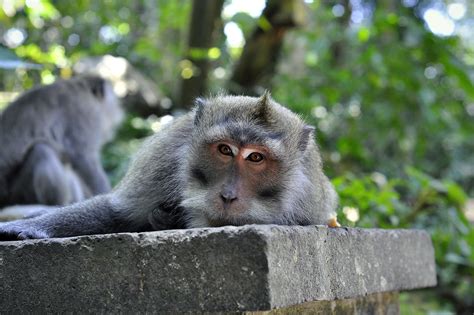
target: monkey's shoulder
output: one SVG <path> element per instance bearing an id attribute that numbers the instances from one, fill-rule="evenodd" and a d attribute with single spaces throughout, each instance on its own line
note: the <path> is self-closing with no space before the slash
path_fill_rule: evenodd
<path id="1" fill-rule="evenodd" d="M 188 138 L 191 134 L 194 129 L 193 118 L 194 113 L 190 112 L 186 114 L 175 118 L 170 122 L 164 125 L 159 131 L 154 134 L 151 138 L 157 140 L 172 139 L 172 141 Z"/>

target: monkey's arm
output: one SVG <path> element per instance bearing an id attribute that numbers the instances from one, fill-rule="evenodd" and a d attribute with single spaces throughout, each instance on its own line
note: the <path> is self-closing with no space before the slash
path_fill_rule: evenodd
<path id="1" fill-rule="evenodd" d="M 33 205 L 20 205 L 10 206 L 0 209 L 0 221 L 8 221 L 17 220 L 39 216 L 55 210 L 59 208 L 59 206 L 52 206 L 37 204 Z"/>
<path id="2" fill-rule="evenodd" d="M 0 240 L 4 241 L 9 240 L 16 240 L 38 238 L 65 237 L 83 235 L 100 234 L 120 232 L 130 232 L 150 230 L 151 227 L 145 219 L 140 222 L 134 222 L 127 216 L 127 212 L 121 210 L 111 202 L 112 195 L 101 195 L 83 202 L 77 203 L 34 218 L 3 223 L 0 223 Z"/>
<path id="3" fill-rule="evenodd" d="M 91 192 L 95 195 L 106 193 L 110 191 L 111 189 L 109 181 L 101 165 L 99 156 L 89 156 L 78 154 L 71 161 L 72 166 L 77 172 L 86 185 L 90 188 Z"/>

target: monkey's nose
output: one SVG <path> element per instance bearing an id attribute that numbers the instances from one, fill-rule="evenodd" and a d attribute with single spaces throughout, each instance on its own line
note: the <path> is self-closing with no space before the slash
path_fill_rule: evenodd
<path id="1" fill-rule="evenodd" d="M 233 191 L 227 190 L 225 190 L 221 192 L 221 199 L 222 199 L 224 203 L 230 203 L 237 199 L 236 193 Z"/>

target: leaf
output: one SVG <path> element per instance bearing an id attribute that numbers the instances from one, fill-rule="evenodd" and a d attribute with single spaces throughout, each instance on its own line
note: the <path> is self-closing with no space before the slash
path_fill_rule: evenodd
<path id="1" fill-rule="evenodd" d="M 370 36 L 370 30 L 366 27 L 361 27 L 358 32 L 357 37 L 358 35 L 358 40 L 363 43 L 367 42 L 369 40 Z"/>
<path id="2" fill-rule="evenodd" d="M 450 252 L 445 256 L 445 260 L 448 262 L 457 264 L 462 265 L 469 265 L 466 258 L 456 253 Z"/>
<path id="3" fill-rule="evenodd" d="M 467 200 L 467 196 L 463 189 L 457 184 L 451 181 L 445 181 L 444 185 L 446 186 L 448 198 L 452 201 L 451 202 L 455 203 L 460 206 L 463 206 Z"/>

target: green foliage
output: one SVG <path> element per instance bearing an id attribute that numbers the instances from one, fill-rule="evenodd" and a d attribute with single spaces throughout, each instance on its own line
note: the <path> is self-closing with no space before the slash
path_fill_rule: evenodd
<path id="1" fill-rule="evenodd" d="M 102 161 L 105 169 L 108 174 L 113 186 L 118 183 L 120 179 L 124 176 L 129 165 L 130 159 L 137 150 L 145 137 L 150 136 L 153 132 L 151 126 L 154 119 L 143 119 L 139 117 L 135 117 L 128 115 L 117 133 L 116 140 L 112 143 L 109 144 L 104 148 Z"/>
<path id="2" fill-rule="evenodd" d="M 288 66 L 288 71 L 275 78 L 276 98 L 306 114 L 310 120 L 319 127 L 319 137 L 323 147 L 340 154 L 341 161 L 336 159 L 334 167 L 367 171 L 378 170 L 390 176 L 397 176 L 401 165 L 412 165 L 437 177 L 448 177 L 467 184 L 470 191 L 472 187 L 473 167 L 466 166 L 474 157 L 473 142 L 469 140 L 474 131 L 474 117 L 468 114 L 467 109 L 473 101 L 474 86 L 470 76 L 471 67 L 466 66 L 460 57 L 465 51 L 456 38 L 442 39 L 430 33 L 410 10 L 402 7 L 397 14 L 387 14 L 382 10 L 376 10 L 373 23 L 355 31 L 340 23 L 323 7 L 318 7 L 315 25 L 299 33 L 295 39 L 289 43 L 287 59 L 296 53 L 292 46 L 298 41 L 304 42 L 305 63 L 297 66 L 302 70 L 295 77 L 294 64 Z M 460 166 L 468 172 L 459 172 Z"/>
<path id="3" fill-rule="evenodd" d="M 404 292 L 400 293 L 399 297 L 400 305 L 400 314 L 407 315 L 424 315 L 428 314 L 445 315 L 451 315 L 455 314 L 455 309 L 452 307 L 443 304 L 443 301 L 437 298 L 436 294 L 427 290 L 425 291 L 414 291 Z"/>
<path id="4" fill-rule="evenodd" d="M 44 69 L 41 73 L 41 81 L 48 84 L 58 75 L 66 77 L 71 76 L 71 67 L 80 57 L 108 54 L 124 57 L 152 78 L 163 83 L 165 90 L 178 77 L 179 69 L 178 65 L 183 49 L 183 40 L 190 8 L 190 2 L 185 0 L 169 1 L 162 0 L 154 1 L 136 1 L 132 0 L 116 1 L 95 1 L 89 0 L 67 1 L 55 1 L 47 0 L 35 1 L 15 0 L 17 1 L 6 1 L 12 5 L 0 6 L 0 33 L 4 34 L 8 29 L 15 28 L 19 30 L 26 36 L 25 41 L 14 49 L 18 56 L 43 65 Z M 20 72 L 21 80 L 25 82 L 24 88 L 33 86 L 31 72 Z M 168 90 L 169 95 L 175 91 Z"/>
<path id="5" fill-rule="evenodd" d="M 472 305 L 474 301 L 474 228 L 467 220 L 462 210 L 467 198 L 461 187 L 450 180 L 438 180 L 414 168 L 407 167 L 402 178 L 394 178 L 387 180 L 381 173 L 376 173 L 363 177 L 350 174 L 335 178 L 333 182 L 339 194 L 343 215 L 339 221 L 346 226 L 356 226 L 370 228 L 418 228 L 427 230 L 431 235 L 436 249 L 435 253 L 438 272 L 439 285 L 437 289 L 440 296 L 447 297 L 463 305 Z"/>

